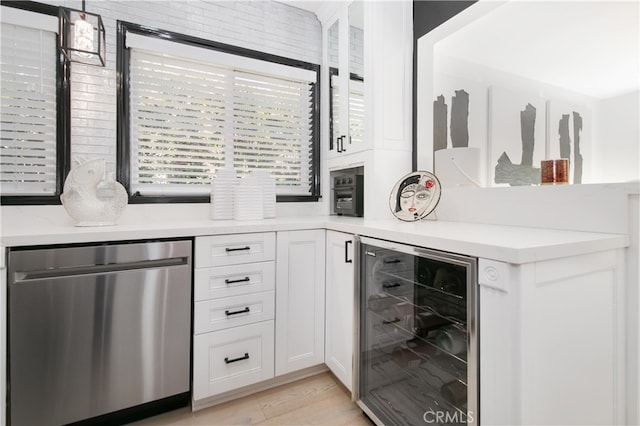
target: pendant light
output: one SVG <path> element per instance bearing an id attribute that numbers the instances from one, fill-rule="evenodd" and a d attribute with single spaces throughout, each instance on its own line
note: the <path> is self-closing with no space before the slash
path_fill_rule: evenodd
<path id="1" fill-rule="evenodd" d="M 59 41 L 60 49 L 69 62 L 76 62 L 104 67 L 106 62 L 105 45 L 105 29 L 101 16 L 96 14 L 89 13 L 85 11 L 85 0 L 82 0 L 82 10 L 73 9 L 62 7 L 59 8 Z"/>

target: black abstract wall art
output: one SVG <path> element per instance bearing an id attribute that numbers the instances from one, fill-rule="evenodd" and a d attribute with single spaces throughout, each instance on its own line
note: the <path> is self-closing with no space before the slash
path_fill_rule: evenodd
<path id="1" fill-rule="evenodd" d="M 433 138 L 434 142 L 433 147 L 434 152 L 439 150 L 448 148 L 449 133 L 451 138 L 451 147 L 456 148 L 469 146 L 469 93 L 463 89 L 455 90 L 455 95 L 451 97 L 451 110 L 450 125 L 448 128 L 449 111 L 446 102 L 444 94 L 439 94 L 433 104 L 433 109 L 434 113 L 433 120 Z"/>
<path id="2" fill-rule="evenodd" d="M 591 117 L 590 110 L 585 106 L 567 103 L 560 100 L 551 100 L 547 104 L 550 127 L 548 135 L 549 145 L 548 159 L 567 158 L 569 165 L 569 183 L 582 184 L 588 171 L 585 172 L 585 157 L 590 153 L 588 144 L 589 136 L 589 130 L 588 125 Z"/>
<path id="3" fill-rule="evenodd" d="M 507 183 L 512 186 L 529 185 L 540 183 L 540 168 L 533 167 L 533 155 L 536 141 L 535 139 L 536 109 L 532 104 L 527 104 L 524 110 L 520 111 L 520 121 L 522 153 L 520 164 L 514 164 L 509 157 L 506 151 L 501 154 L 495 166 L 495 175 L 494 182 L 498 184 L 503 183 Z"/>
<path id="4" fill-rule="evenodd" d="M 448 134 L 447 128 L 448 116 L 448 105 L 446 104 L 444 95 L 439 95 L 434 102 L 433 107 L 433 142 L 433 152 L 447 148 Z"/>
<path id="5" fill-rule="evenodd" d="M 455 94 L 452 98 L 452 107 L 450 128 L 452 144 L 452 148 L 469 147 L 469 126 L 468 122 L 469 116 L 469 94 L 464 90 L 456 90 Z"/>
<path id="6" fill-rule="evenodd" d="M 583 159 L 581 152 L 581 135 L 583 126 L 583 122 L 582 118 L 579 113 L 573 111 L 574 131 L 574 178 L 573 183 L 577 184 L 582 183 Z"/>
<path id="7" fill-rule="evenodd" d="M 540 162 L 546 158 L 545 113 L 545 100 L 536 94 L 528 91 L 521 91 L 493 85 L 490 89 L 489 102 L 489 134 L 488 181 L 493 185 L 506 185 L 513 186 L 536 185 L 540 183 Z"/>

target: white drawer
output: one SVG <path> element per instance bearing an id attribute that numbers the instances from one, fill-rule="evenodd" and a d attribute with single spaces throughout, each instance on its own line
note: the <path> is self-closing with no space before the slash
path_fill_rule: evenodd
<path id="1" fill-rule="evenodd" d="M 195 267 L 198 268 L 246 263 L 267 261 L 275 259 L 275 232 L 263 233 L 240 234 L 213 236 L 197 237 L 195 244 Z"/>
<path id="2" fill-rule="evenodd" d="M 233 297 L 196 302 L 194 308 L 194 334 L 198 334 L 205 333 L 267 320 L 272 320 L 274 317 L 275 305 L 275 291 L 268 291 L 266 292 L 256 293 Z"/>
<path id="3" fill-rule="evenodd" d="M 275 264 L 273 261 L 209 268 L 202 268 L 194 270 L 194 301 L 199 301 L 217 298 L 228 297 L 270 290 L 274 290 L 275 286 Z"/>
<path id="4" fill-rule="evenodd" d="M 193 400 L 199 400 L 214 395 L 265 380 L 274 377 L 274 321 L 266 321 L 231 329 L 198 335 L 194 337 L 193 394 Z"/>

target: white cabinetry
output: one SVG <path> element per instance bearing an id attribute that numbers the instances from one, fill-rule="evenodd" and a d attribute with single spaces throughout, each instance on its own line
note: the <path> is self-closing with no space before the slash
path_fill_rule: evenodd
<path id="1" fill-rule="evenodd" d="M 312 230 L 277 232 L 258 233 L 197 237 L 195 245 L 194 297 L 193 398 L 196 405 L 203 406 L 226 396 L 221 394 L 309 367 L 322 365 L 324 361 L 325 281 L 325 230 Z"/>
<path id="2" fill-rule="evenodd" d="M 196 267 L 204 267 L 221 266 L 273 260 L 275 255 L 275 233 L 252 233 L 248 234 L 233 234 L 221 236 L 208 236 L 196 238 L 195 261 Z"/>
<path id="3" fill-rule="evenodd" d="M 326 231 L 326 294 L 325 351 L 325 363 L 334 374 L 348 389 L 352 391 L 353 369 L 354 319 L 354 268 L 353 235 L 334 231 Z"/>
<path id="4" fill-rule="evenodd" d="M 332 158 L 347 153 L 358 152 L 368 148 L 368 141 L 364 138 L 365 116 L 364 67 L 364 2 L 360 1 L 342 3 L 324 26 L 325 61 L 328 73 L 330 132 L 328 157 Z"/>
<path id="5" fill-rule="evenodd" d="M 412 2 L 377 2 L 357 0 L 352 2 L 341 3 L 339 8 L 322 20 L 325 70 L 323 74 L 324 100 L 324 117 L 331 117 L 324 125 L 322 138 L 327 160 L 325 173 L 346 168 L 364 166 L 365 195 L 364 200 L 364 215 L 369 218 L 391 217 L 388 207 L 388 194 L 379 188 L 390 188 L 403 175 L 411 171 L 412 133 L 411 125 L 412 107 L 413 43 Z"/>
<path id="6" fill-rule="evenodd" d="M 277 232 L 276 293 L 276 338 L 275 371 L 276 376 L 324 363 L 325 273 L 325 230 L 319 230 L 289 231 Z"/>
<path id="7" fill-rule="evenodd" d="M 480 259 L 478 271 L 480 290 L 480 421 L 484 424 L 608 424 L 625 424 L 625 344 L 624 307 L 625 299 L 623 250 L 610 250 L 590 254 L 517 265 Z"/>
<path id="8" fill-rule="evenodd" d="M 275 233 L 270 233 L 243 234 L 200 237 L 196 238 L 195 251 L 194 297 L 193 400 L 197 401 L 244 386 L 272 378 L 274 374 L 275 257 Z"/>

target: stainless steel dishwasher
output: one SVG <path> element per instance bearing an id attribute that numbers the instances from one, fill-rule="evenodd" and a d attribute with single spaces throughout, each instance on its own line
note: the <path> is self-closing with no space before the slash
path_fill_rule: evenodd
<path id="1" fill-rule="evenodd" d="M 88 419 L 156 401 L 188 396 L 190 389 L 190 355 L 192 270 L 191 266 L 192 240 L 115 244 L 11 250 L 8 255 L 9 327 L 9 365 L 8 370 L 9 418 L 12 425 L 45 425 L 64 424 Z"/>

